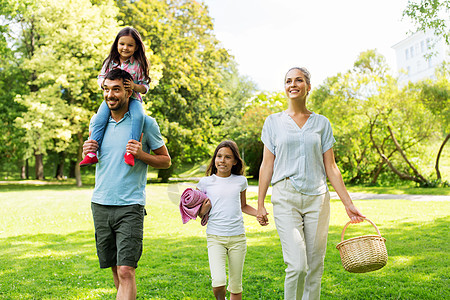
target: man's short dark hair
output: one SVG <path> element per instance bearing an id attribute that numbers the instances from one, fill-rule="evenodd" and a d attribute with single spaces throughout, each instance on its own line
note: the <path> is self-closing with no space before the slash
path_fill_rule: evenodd
<path id="1" fill-rule="evenodd" d="M 128 72 L 118 68 L 110 71 L 106 74 L 105 79 L 114 80 L 118 79 L 122 79 L 122 81 L 125 81 L 127 79 L 133 81 L 133 79 L 131 75 Z"/>

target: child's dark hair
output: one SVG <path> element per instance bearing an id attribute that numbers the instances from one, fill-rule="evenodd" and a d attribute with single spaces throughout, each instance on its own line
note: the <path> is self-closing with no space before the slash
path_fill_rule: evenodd
<path id="1" fill-rule="evenodd" d="M 231 172 L 231 174 L 240 175 L 244 175 L 245 171 L 244 163 L 240 156 L 239 151 L 239 149 L 237 145 L 234 141 L 230 140 L 225 140 L 227 141 L 222 141 L 216 148 L 214 154 L 208 167 L 206 171 L 206 175 L 209 176 L 217 173 L 217 169 L 215 165 L 215 160 L 217 156 L 218 151 L 222 148 L 226 147 L 230 149 L 232 152 L 236 161 L 236 164 L 232 167 Z"/>
<path id="2" fill-rule="evenodd" d="M 108 56 L 103 62 L 102 66 L 108 66 L 113 61 L 120 64 L 120 56 L 118 52 L 118 42 L 121 36 L 131 36 L 135 40 L 136 44 L 136 49 L 133 56 L 139 63 L 142 68 L 145 80 L 149 82 L 151 81 L 149 74 L 149 62 L 145 54 L 145 47 L 143 42 L 141 36 L 137 30 L 131 27 L 126 27 L 120 30 L 115 39 L 111 47 L 110 52 Z"/>

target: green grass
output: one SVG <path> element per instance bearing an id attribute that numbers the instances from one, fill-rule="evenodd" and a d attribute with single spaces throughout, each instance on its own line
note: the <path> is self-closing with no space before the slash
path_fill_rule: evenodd
<path id="1" fill-rule="evenodd" d="M 395 194 L 400 195 L 398 194 L 427 195 L 450 195 L 450 187 L 444 187 L 424 188 L 407 185 L 402 186 L 386 187 L 378 187 L 356 186 L 349 186 L 347 187 L 350 193 L 351 192 L 369 193 L 376 194 Z"/>
<path id="2" fill-rule="evenodd" d="M 0 187 L 0 299 L 115 299 L 115 292 L 110 271 L 98 269 L 90 204 L 92 189 L 49 185 L 23 186 L 13 188 L 9 185 Z M 347 219 L 341 203 L 333 200 L 327 253 L 322 284 L 322 299 L 450 299 L 449 289 L 450 259 L 448 253 L 449 246 L 450 202 L 433 202 L 398 200 L 371 200 L 355 201 L 356 205 L 376 224 L 385 238 L 389 256 L 388 264 L 382 269 L 371 273 L 357 274 L 348 273 L 342 268 L 338 251 L 334 248 L 340 240 L 341 230 Z M 154 184 L 147 187 L 147 216 L 145 221 L 144 252 L 137 271 L 138 299 L 212 299 L 204 228 L 196 220 L 182 225 L 176 198 L 168 196 L 168 185 Z M 283 299 L 284 265 L 277 233 L 273 223 L 271 205 L 267 204 L 271 223 L 266 227 L 260 227 L 252 217 L 245 216 L 248 246 L 244 275 L 244 299 Z M 350 225 L 346 232 L 346 238 L 375 232 L 367 222 L 363 224 Z M 256 194 L 249 193 L 249 203 L 256 205 Z"/>
<path id="3" fill-rule="evenodd" d="M 178 167 L 175 171 L 174 177 L 180 178 L 201 177 L 205 176 L 205 172 L 210 162 L 210 158 L 207 159 L 201 162 L 188 164 L 184 164 Z"/>
<path id="4" fill-rule="evenodd" d="M 354 193 L 358 192 L 359 193 L 382 194 L 401 194 L 424 195 L 450 195 L 450 187 L 441 187 L 425 188 L 417 187 L 413 184 L 397 185 L 389 187 L 384 187 L 358 186 L 347 186 L 348 191 Z M 258 185 L 258 181 L 254 179 L 249 178 L 247 182 L 251 185 Z M 330 190 L 333 190 L 332 186 L 329 183 Z"/>

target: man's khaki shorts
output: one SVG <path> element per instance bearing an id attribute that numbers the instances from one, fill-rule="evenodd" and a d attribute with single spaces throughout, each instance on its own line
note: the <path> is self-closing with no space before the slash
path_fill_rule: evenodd
<path id="1" fill-rule="evenodd" d="M 91 207 L 93 215 L 97 253 L 100 264 L 100 268 L 107 268 L 115 266 L 128 266 L 136 268 L 142 253 L 143 235 L 143 224 L 145 212 L 144 206 L 138 204 L 125 206 L 112 206 L 100 205 L 95 203 L 91 203 Z"/>

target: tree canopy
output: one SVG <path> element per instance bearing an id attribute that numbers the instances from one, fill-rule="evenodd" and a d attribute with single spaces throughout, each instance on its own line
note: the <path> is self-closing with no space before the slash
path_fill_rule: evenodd
<path id="1" fill-rule="evenodd" d="M 402 179 L 414 181 L 425 186 L 430 184 L 429 174 L 423 175 L 423 162 L 422 147 L 425 141 L 433 139 L 439 125 L 436 119 L 430 116 L 430 112 L 420 97 L 410 87 L 400 88 L 396 79 L 389 75 L 387 66 L 384 58 L 374 50 L 369 50 L 361 53 L 355 62 L 353 70 L 347 72 L 328 79 L 320 88 L 314 91 L 311 97 L 313 108 L 327 116 L 332 123 L 337 142 L 335 148 L 336 158 L 347 180 L 356 183 L 375 183 L 380 175 L 391 176 L 396 176 Z"/>
<path id="2" fill-rule="evenodd" d="M 409 0 L 407 6 L 403 12 L 403 16 L 411 19 L 415 26 L 416 31 L 423 31 L 432 30 L 438 36 L 443 37 L 447 45 L 450 45 L 450 0 Z"/>
<path id="3" fill-rule="evenodd" d="M 26 173 L 28 161 L 33 157 L 37 178 L 44 178 L 44 165 L 60 176 L 64 169 L 77 178 L 77 184 L 81 185 L 81 173 L 77 163 L 81 160 L 82 144 L 87 137 L 89 120 L 103 100 L 96 78 L 118 31 L 124 26 L 133 26 L 142 34 L 150 64 L 151 89 L 144 97 L 145 110 L 158 121 L 173 161 L 171 169 L 159 171 L 159 177 L 166 182 L 182 164 L 199 162 L 209 158 L 217 143 L 224 139 L 234 139 L 238 143 L 251 176 L 257 177 L 263 148 L 260 136 L 263 123 L 268 115 L 285 109 L 287 101 L 283 93 L 261 93 L 250 79 L 239 74 L 237 63 L 214 35 L 212 19 L 204 2 L 181 0 L 101 1 L 97 0 L 0 0 L 0 107 L 5 115 L 0 121 L 0 150 L 5 154 L 0 161 L 0 170 Z M 308 103 L 315 112 L 323 114 L 330 119 L 337 141 L 335 148 L 336 158 L 345 179 L 352 183 L 376 184 L 381 181 L 410 180 L 422 185 L 431 185 L 435 176 L 425 171 L 430 156 L 426 147 L 430 142 L 440 141 L 439 151 L 434 151 L 436 178 L 440 181 L 439 162 L 440 153 L 449 139 L 449 77 L 448 66 L 442 66 L 436 80 L 427 80 L 401 87 L 390 73 L 385 58 L 374 49 L 361 52 L 351 70 L 329 77 L 311 93 Z M 433 29 L 448 42 L 448 23 L 449 1 L 422 0 L 409 2 L 403 16 L 417 20 L 418 30 Z"/>
<path id="4" fill-rule="evenodd" d="M 220 129 L 228 112 L 227 106 L 239 107 L 237 99 L 241 100 L 251 95 L 245 91 L 254 89 L 254 85 L 248 80 L 239 76 L 233 59 L 214 36 L 212 21 L 204 4 L 194 1 L 164 1 L 160 0 L 124 1 L 57 1 L 29 0 L 25 1 L 3 0 L 4 6 L 0 12 L 5 21 L 0 28 L 5 34 L 0 41 L 0 48 L 7 62 L 0 75 L 5 79 L 2 83 L 12 82 L 6 78 L 14 72 L 21 73 L 19 89 L 2 93 L 4 100 L 13 102 L 16 114 L 12 114 L 5 127 L 14 128 L 7 134 L 20 133 L 16 140 L 21 140 L 23 152 L 14 151 L 15 155 L 25 158 L 36 157 L 36 178 L 43 178 L 43 157 L 51 153 L 70 153 L 72 165 L 80 158 L 82 141 L 87 137 L 89 119 L 102 100 L 96 77 L 115 37 L 122 24 L 135 27 L 141 34 L 147 46 L 147 56 L 151 63 L 151 91 L 144 97 L 146 110 L 157 119 L 173 160 L 172 169 L 161 171 L 160 177 L 166 180 L 180 163 L 197 161 L 209 155 L 211 146 L 226 135 Z M 236 94 L 236 86 L 243 90 Z"/>
<path id="5" fill-rule="evenodd" d="M 14 64 L 14 70 L 22 74 L 21 90 L 8 100 L 19 104 L 26 109 L 15 120 L 16 127 L 24 129 L 24 136 L 19 140 L 26 145 L 25 158 L 34 155 L 36 159 L 36 178 L 42 179 L 44 175 L 43 171 L 42 158 L 48 151 L 62 152 L 69 148 L 74 142 L 79 145 L 79 138 L 86 129 L 92 109 L 98 105 L 99 96 L 96 81 L 97 71 L 111 38 L 119 28 L 115 18 L 117 11 L 112 2 L 107 2 L 103 5 L 95 6 L 88 0 L 81 0 L 77 2 L 67 0 L 57 1 L 32 0 L 26 1 L 15 1 L 11 0 L 1 13 L 9 12 L 5 17 L 7 30 L 13 38 L 8 51 L 13 51 L 14 55 L 9 58 L 10 66 Z"/>

